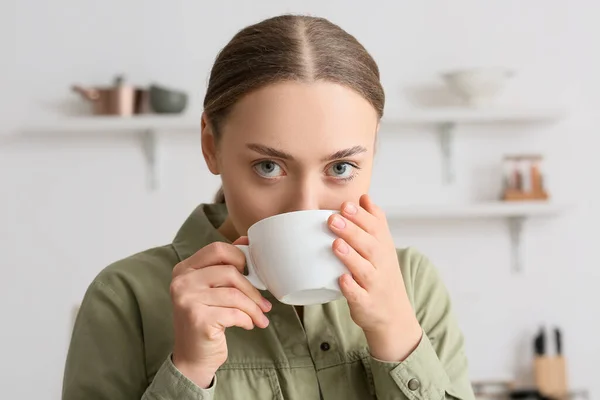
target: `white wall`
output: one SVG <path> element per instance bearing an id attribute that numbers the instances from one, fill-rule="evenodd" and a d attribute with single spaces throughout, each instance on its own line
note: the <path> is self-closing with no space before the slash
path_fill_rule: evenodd
<path id="1" fill-rule="evenodd" d="M 511 66 L 519 71 L 503 102 L 568 106 L 570 117 L 559 125 L 528 128 L 475 127 L 462 129 L 457 145 L 458 182 L 451 188 L 441 186 L 436 138 L 428 132 L 383 133 L 373 192 L 381 204 L 441 201 L 442 194 L 456 201 L 489 199 L 498 189 L 497 163 L 505 152 L 540 151 L 547 156 L 552 195 L 577 206 L 564 218 L 534 221 L 525 228 L 526 271 L 519 275 L 511 274 L 506 229 L 502 222 L 395 224 L 394 231 L 399 245 L 416 245 L 435 261 L 450 288 L 466 335 L 473 379 L 522 377 L 527 380 L 531 336 L 541 321 L 563 326 L 572 387 L 592 389 L 593 398 L 600 398 L 596 367 L 600 353 L 599 290 L 600 274 L 596 242 L 599 238 L 600 207 L 597 104 L 600 86 L 597 18 L 600 8 L 596 2 L 522 1 L 401 2 L 379 1 L 370 6 L 348 5 L 341 1 L 280 1 L 244 2 L 153 1 L 7 0 L 0 3 L 0 173 L 1 351 L 4 359 L 0 367 L 4 393 L 11 398 L 59 398 L 63 365 L 69 335 L 71 311 L 96 273 L 110 262 L 147 247 L 168 242 L 196 204 L 210 199 L 219 182 L 203 166 L 197 135 L 178 134 L 162 138 L 163 189 L 156 193 L 146 192 L 143 157 L 133 138 L 15 137 L 19 125 L 72 109 L 79 101 L 68 89 L 72 83 L 105 83 L 114 73 L 123 72 L 138 85 L 155 81 L 188 89 L 193 96 L 189 112 L 198 117 L 209 69 L 218 49 L 242 26 L 283 11 L 306 12 L 329 17 L 359 38 L 379 61 L 388 98 L 388 112 L 410 105 L 418 86 L 437 84 L 436 73 L 447 68 L 491 64 Z"/>

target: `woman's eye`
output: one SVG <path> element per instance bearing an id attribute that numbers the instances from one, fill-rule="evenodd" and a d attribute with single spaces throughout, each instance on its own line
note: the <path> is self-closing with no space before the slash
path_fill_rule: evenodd
<path id="1" fill-rule="evenodd" d="M 332 176 L 336 178 L 344 179 L 348 179 L 352 177 L 354 173 L 355 166 L 347 162 L 341 162 L 331 165 L 328 169 L 328 175 Z"/>
<path id="2" fill-rule="evenodd" d="M 254 165 L 254 170 L 261 176 L 267 178 L 274 178 L 282 175 L 282 168 L 278 164 L 273 161 L 263 161 Z"/>

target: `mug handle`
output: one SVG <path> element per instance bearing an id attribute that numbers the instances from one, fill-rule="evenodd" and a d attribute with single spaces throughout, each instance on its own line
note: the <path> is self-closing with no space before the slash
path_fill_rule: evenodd
<path id="1" fill-rule="evenodd" d="M 249 251 L 249 245 L 234 245 L 238 248 L 244 253 L 246 259 L 246 263 L 248 268 L 248 275 L 244 277 L 256 288 L 260 290 L 267 290 L 266 286 L 259 277 L 257 273 L 251 257 Z"/>

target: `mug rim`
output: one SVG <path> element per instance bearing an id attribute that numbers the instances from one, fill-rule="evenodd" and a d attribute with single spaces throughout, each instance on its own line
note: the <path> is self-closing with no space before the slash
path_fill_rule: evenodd
<path id="1" fill-rule="evenodd" d="M 260 220 L 256 222 L 248 228 L 248 234 L 249 236 L 251 230 L 264 222 L 265 223 L 272 219 L 286 215 L 303 213 L 310 212 L 316 212 L 331 213 L 339 213 L 339 211 L 337 210 L 325 209 L 310 209 L 306 210 L 299 210 L 281 213 L 270 216 Z"/>

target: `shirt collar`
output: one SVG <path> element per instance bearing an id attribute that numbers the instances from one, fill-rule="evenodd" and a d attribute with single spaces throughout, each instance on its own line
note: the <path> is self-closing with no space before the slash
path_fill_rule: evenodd
<path id="1" fill-rule="evenodd" d="M 200 204 L 190 215 L 181 227 L 175 237 L 172 244 L 180 260 L 186 259 L 208 244 L 218 241 L 222 242 L 231 243 L 228 239 L 223 236 L 217 229 L 225 220 L 228 214 L 226 205 L 221 203 L 216 204 Z"/>

